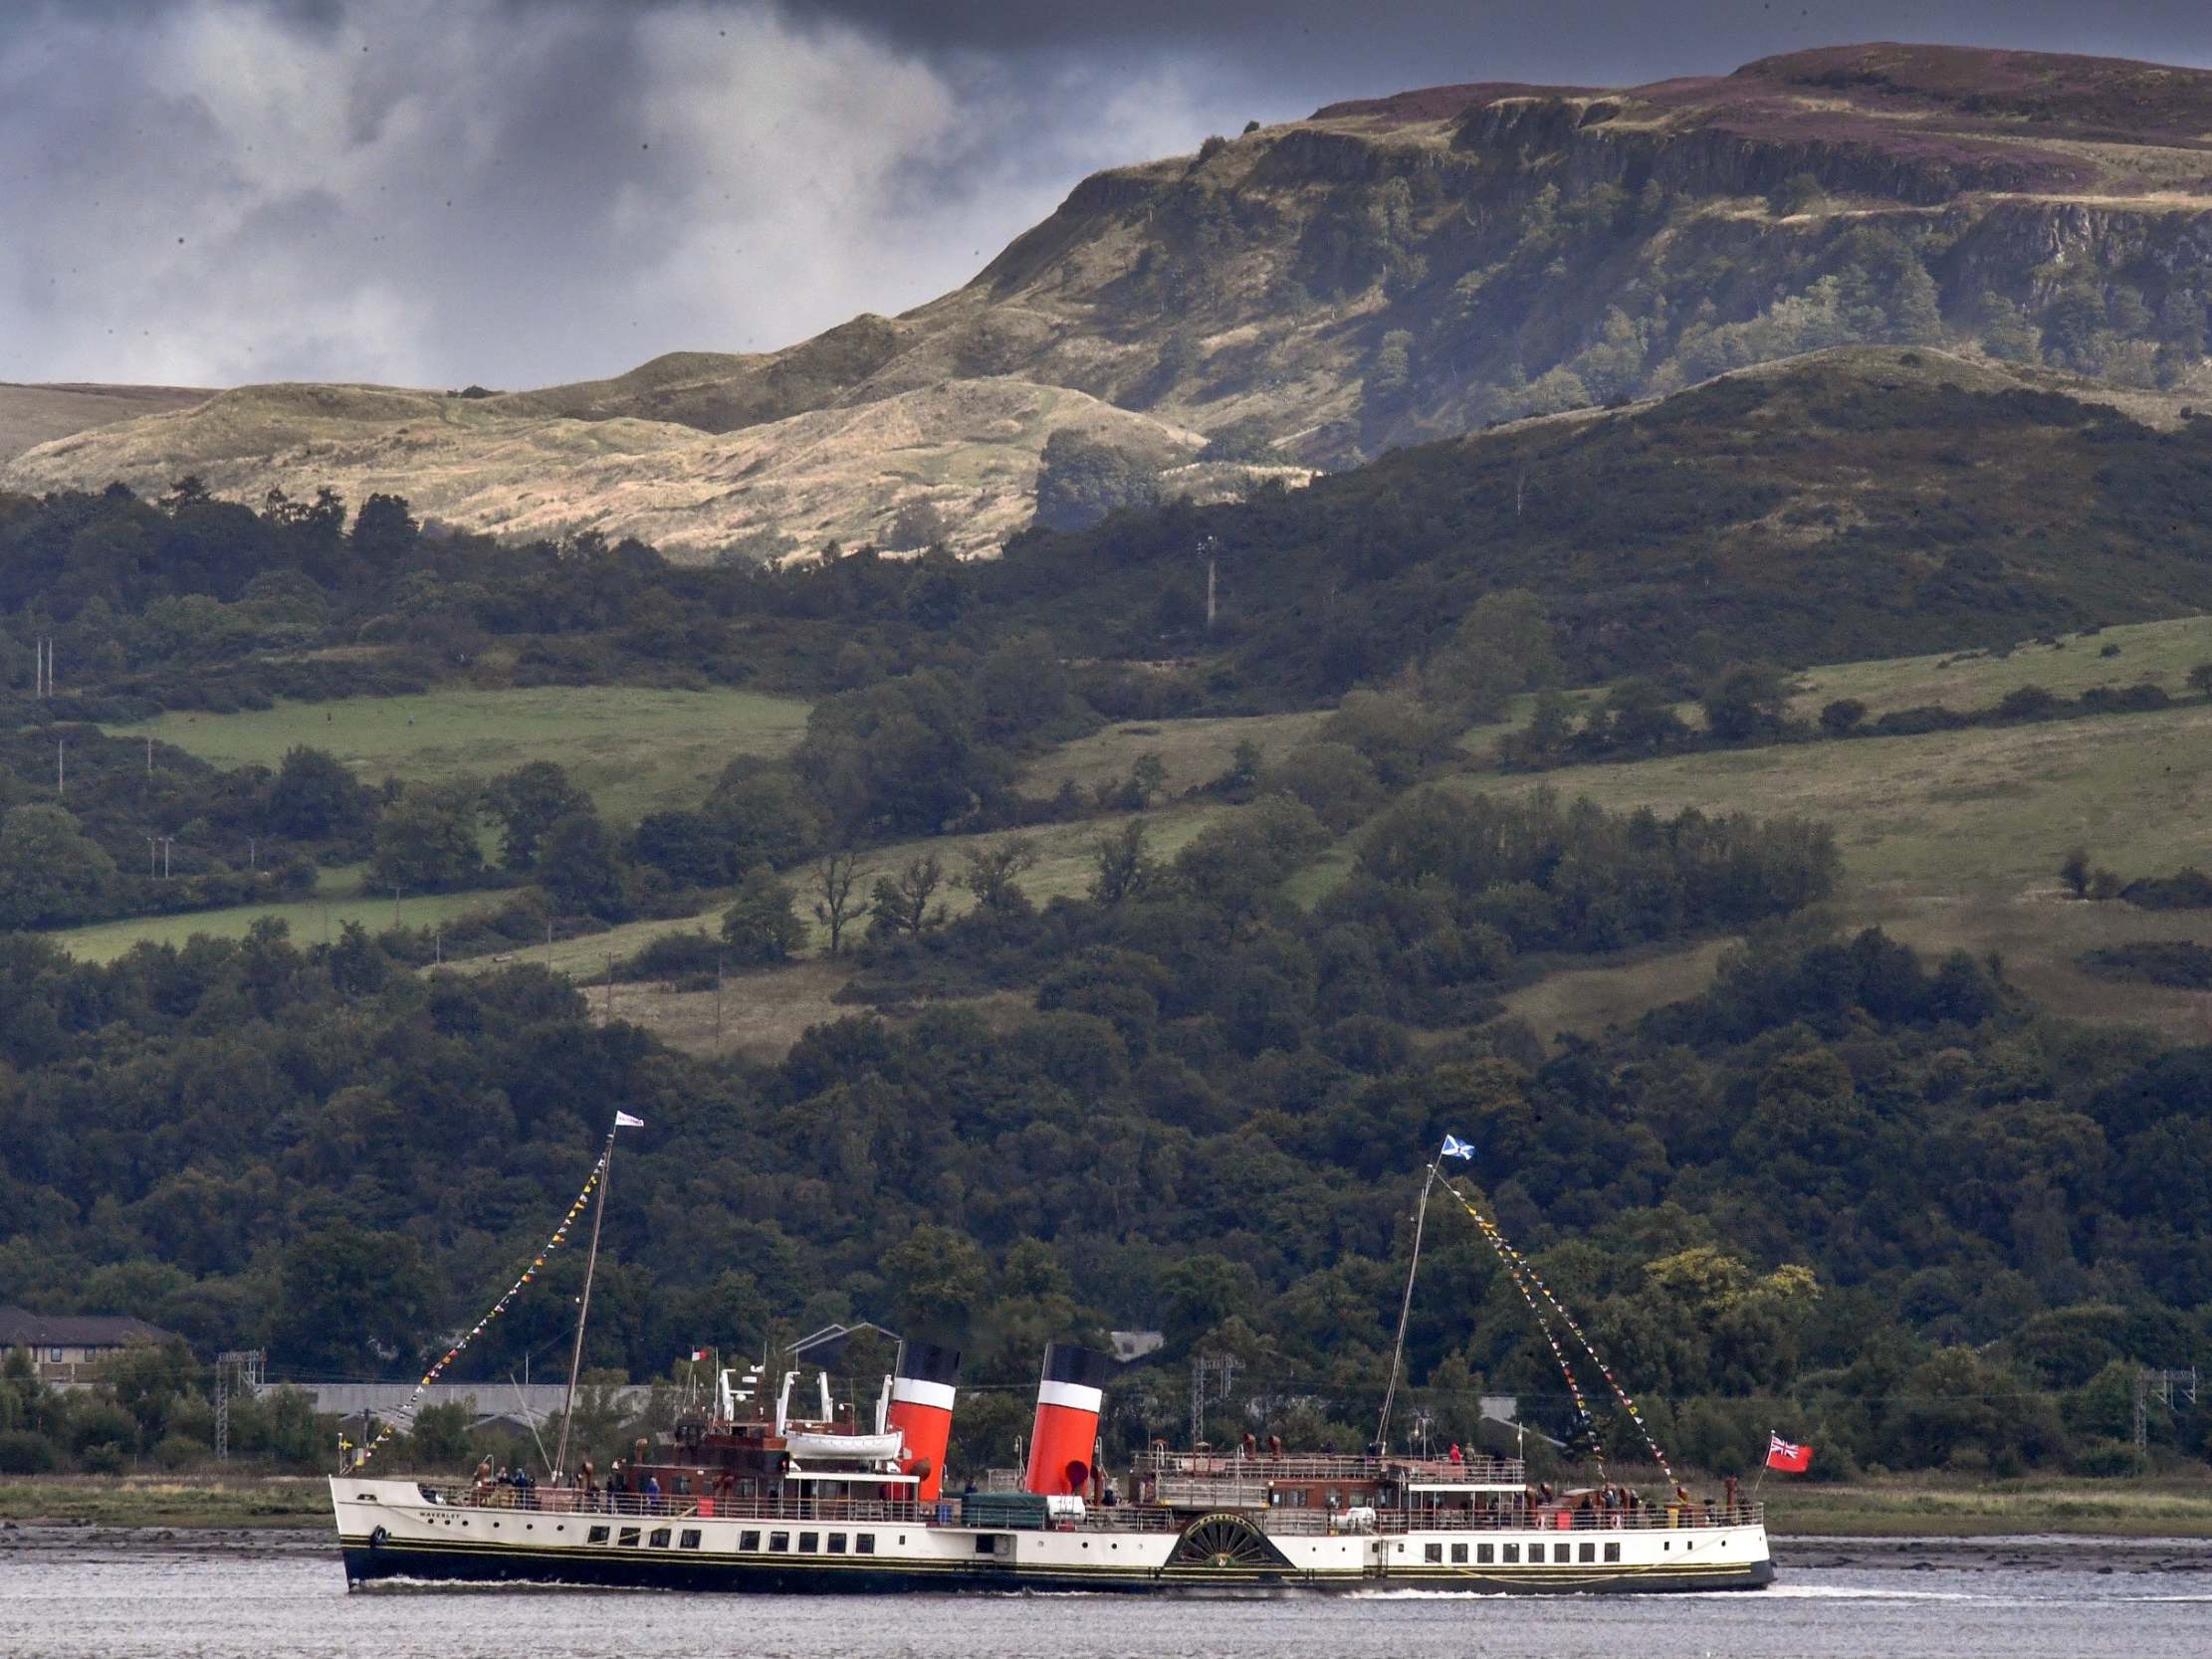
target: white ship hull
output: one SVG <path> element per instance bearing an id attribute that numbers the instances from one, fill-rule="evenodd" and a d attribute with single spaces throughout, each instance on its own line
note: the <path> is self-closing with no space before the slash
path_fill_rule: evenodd
<path id="1" fill-rule="evenodd" d="M 389 1580 L 535 1581 L 738 1592 L 1006 1589 L 1322 1591 L 1390 1587 L 1526 1592 L 1648 1591 L 1757 1588 L 1774 1576 L 1763 1523 L 1652 1525 L 1653 1517 L 1569 1516 L 1570 1526 L 1479 1525 L 1371 1532 L 1332 1531 L 1323 1517 L 1225 1511 L 1205 1517 L 1100 1509 L 1066 1531 L 941 1525 L 932 1519 L 874 1519 L 714 1514 L 694 1499 L 650 1514 L 573 1509 L 574 1493 L 541 1490 L 530 1508 L 509 1506 L 522 1495 L 501 1492 L 489 1503 L 407 1480 L 339 1478 L 331 1486 L 349 1584 Z"/>

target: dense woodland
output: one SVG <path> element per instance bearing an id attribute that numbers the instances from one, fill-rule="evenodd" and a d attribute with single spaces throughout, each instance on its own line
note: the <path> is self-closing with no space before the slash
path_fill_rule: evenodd
<path id="1" fill-rule="evenodd" d="M 1098 895 L 1033 910 L 1014 886 L 965 920 L 871 947 L 870 972 L 1042 976 L 1033 1014 L 1001 1033 L 951 1007 L 897 1029 L 860 1017 L 815 1030 L 777 1067 L 694 1061 L 586 1017 L 579 992 L 540 970 L 416 974 L 360 936 L 304 949 L 271 927 L 242 942 L 139 948 L 111 966 L 78 965 L 28 935 L 0 942 L 0 1086 L 11 1133 L 0 1170 L 0 1297 L 140 1314 L 207 1349 L 266 1342 L 280 1374 L 403 1375 L 501 1290 L 577 1187 L 617 1101 L 647 1122 L 620 1154 L 589 1358 L 647 1376 L 696 1344 L 740 1350 L 830 1319 L 863 1316 L 961 1341 L 979 1391 L 964 1412 L 970 1460 L 1004 1460 L 1025 1406 L 1020 1385 L 1047 1338 L 1156 1324 L 1168 1348 L 1116 1381 L 1113 1430 L 1126 1444 L 1182 1421 L 1181 1363 L 1202 1348 L 1246 1360 L 1222 1419 L 1352 1444 L 1375 1403 L 1421 1165 L 1446 1131 L 1477 1145 L 1467 1185 L 1575 1307 L 1680 1457 L 1743 1466 L 1779 1416 L 1828 1448 L 1824 1465 L 2124 1468 L 2130 1362 L 2198 1349 L 2212 1275 L 2206 1053 L 2071 1029 L 2026 1005 L 1986 963 L 1918 960 L 1878 933 L 1836 938 L 1786 918 L 1823 892 L 1834 854 L 1807 828 L 1473 805 L 1418 794 L 1367 832 L 1353 881 L 1310 915 L 1280 898 L 1300 810 L 1263 802 L 1166 867 L 1101 851 Z M 1547 1054 L 1524 1027 L 1469 1023 L 1463 994 L 1523 945 L 1568 949 L 1773 916 L 1707 992 L 1612 1040 Z M 1566 1438 L 1578 1428 L 1518 1300 L 1463 1220 L 1436 1215 L 1413 1330 L 1412 1372 L 1442 1431 L 1471 1439 L 1476 1391 L 1508 1388 Z M 539 1290 L 489 1331 L 459 1375 L 490 1377 L 560 1350 L 578 1259 L 556 1255 Z M 56 1456 L 118 1443 L 112 1417 L 98 1431 L 61 1424 Z M 142 1424 L 125 1451 L 193 1435 L 183 1394 L 176 1421 Z M 2199 1424 L 2159 1421 L 2160 1440 L 2198 1451 Z M 0 1424 L 21 1460 L 41 1429 Z"/>
<path id="2" fill-rule="evenodd" d="M 20 662 L 0 769 L 0 925 L 18 928 L 295 890 L 354 859 L 395 890 L 510 885 L 516 937 L 560 915 L 604 921 L 730 902 L 719 953 L 766 964 L 794 948 L 803 883 L 871 843 L 1145 807 L 1157 779 L 1031 800 L 1011 786 L 1021 755 L 1112 718 L 1339 704 L 1314 740 L 1270 766 L 1247 754 L 1207 787 L 1228 810 L 1171 859 L 1154 854 L 1141 816 L 1099 830 L 1088 897 L 1031 903 L 1022 851 L 875 869 L 844 915 L 855 1008 L 992 992 L 1028 1010 L 994 1023 L 957 1005 L 817 1027 L 776 1066 L 686 1058 L 628 1026 L 594 1024 L 570 983 L 537 969 L 438 972 L 405 936 L 198 941 L 81 965 L 30 933 L 0 933 L 0 1301 L 149 1318 L 198 1352 L 266 1345 L 278 1375 L 408 1376 L 501 1291 L 581 1181 L 617 1103 L 648 1123 L 622 1151 L 589 1359 L 644 1378 L 696 1345 L 743 1351 L 832 1319 L 870 1318 L 967 1348 L 964 1461 L 1004 1461 L 1044 1340 L 1158 1326 L 1168 1347 L 1115 1381 L 1111 1432 L 1128 1445 L 1183 1422 L 1194 1352 L 1244 1361 L 1217 1428 L 1358 1445 L 1376 1403 L 1421 1167 L 1446 1131 L 1476 1144 L 1468 1187 L 1568 1299 L 1679 1457 L 1741 1468 L 1778 1424 L 1826 1447 L 1821 1467 L 2130 1468 L 2131 1367 L 2201 1353 L 2212 1287 L 2212 1052 L 2071 1027 L 2025 1002 L 1995 961 L 1922 961 L 1877 933 L 1834 937 L 1817 916 L 1839 864 L 1821 825 L 1492 801 L 1435 783 L 1455 734 L 1525 690 L 1636 675 L 1517 762 L 1780 736 L 1777 660 L 1978 642 L 2109 619 L 2195 591 L 2203 423 L 2164 436 L 2072 403 L 1928 390 L 1895 406 L 1968 441 L 2057 429 L 2098 467 L 2089 524 L 2003 553 L 1969 506 L 1917 526 L 1868 520 L 1788 581 L 1711 556 L 1706 532 L 1773 510 L 1675 410 L 1437 448 L 1237 507 L 1121 512 L 1086 530 L 1019 537 L 996 562 L 844 554 L 785 567 L 677 568 L 634 542 L 508 545 L 421 527 L 401 502 L 222 505 L 198 490 L 0 501 L 0 625 Z M 816 699 L 789 760 L 733 762 L 692 807 L 610 825 L 553 764 L 444 789 L 357 779 L 313 748 L 234 773 L 99 732 L 103 719 L 433 684 L 747 683 Z M 1413 1328 L 1412 1375 L 1440 1432 L 1471 1441 L 1478 1392 L 1508 1390 L 1561 1439 L 1626 1446 L 1623 1416 L 1578 1424 L 1522 1307 L 1479 1240 L 1447 1210 L 1436 1216 Z M 186 1461 L 205 1440 L 204 1368 L 175 1353 L 74 1404 L 0 1377 L 0 1462 Z M 1604 1041 L 1546 1045 L 1500 1013 L 1501 993 L 1583 955 L 1724 932 L 1750 933 L 1709 991 Z M 564 1254 L 461 1366 L 462 1380 L 557 1361 L 578 1260 Z M 247 851 L 174 878 L 138 874 L 154 832 Z M 245 1443 L 280 1458 L 313 1458 L 296 1406 L 272 1404 Z M 1757 417 L 1769 392 L 1728 384 L 1676 401 L 1713 422 Z M 1291 879 L 1347 834 L 1344 878 L 1294 900 Z M 2158 1452 L 2204 1454 L 2204 1420 L 2156 1416 Z M 32 640 L 58 639 L 61 695 L 30 697 Z M 2072 568 L 2088 540 L 2119 552 L 2137 587 Z M 1703 735 L 1649 726 L 1675 697 L 1703 698 Z M 1847 386 L 1825 405 L 1831 430 L 1885 417 Z M 1201 545 L 1219 560 L 1228 604 L 1208 635 Z M 1612 552 L 1585 556 L 1599 495 Z"/>
<path id="3" fill-rule="evenodd" d="M 2157 706 L 2157 687 L 2101 687 L 2074 705 L 2028 690 L 1978 717 L 1933 710 L 1826 711 L 1818 728 L 1781 718 L 1788 666 L 1918 649 L 2001 647 L 2042 632 L 2190 609 L 2212 597 L 2212 454 L 2201 419 L 2166 434 L 2053 394 L 1971 392 L 1911 368 L 1909 353 L 1711 384 L 1643 410 L 1412 450 L 1295 493 L 1265 487 L 1241 505 L 1119 510 L 1084 529 L 1027 532 L 995 561 L 837 550 L 789 563 L 678 567 L 637 542 L 505 543 L 420 525 L 400 500 L 220 503 L 188 479 L 153 504 L 123 492 L 0 500 L 0 645 L 16 664 L 0 786 L 0 922 L 35 927 L 303 892 L 318 866 L 368 860 L 377 891 L 421 892 L 536 882 L 510 931 L 697 911 L 700 895 L 842 845 L 1083 817 L 1101 800 L 1021 798 L 1011 785 L 1023 755 L 1107 720 L 1267 711 L 1345 701 L 1333 735 L 1375 770 L 1366 780 L 1340 754 L 1303 757 L 1288 785 L 1337 828 L 1344 802 L 1399 788 L 1449 743 L 1444 719 L 1490 718 L 1514 690 L 1612 681 L 1603 705 L 1572 720 L 1554 699 L 1506 756 L 1529 767 L 1729 742 L 1896 732 Z M 690 808 L 604 825 L 562 776 L 543 770 L 446 789 L 354 778 L 305 748 L 274 769 L 221 773 L 173 750 L 107 738 L 96 724 L 157 712 L 466 684 L 744 684 L 817 699 L 806 740 L 789 764 L 736 764 Z M 1944 493 L 1862 494 L 1848 524 L 1827 508 L 1791 508 L 1835 468 L 1935 468 Z M 1106 455 L 1047 455 L 1053 503 L 1144 498 Z M 59 695 L 28 695 L 41 639 L 55 641 Z M 1965 457 L 2046 455 L 2024 482 Z M 581 815 L 557 836 L 549 880 L 538 849 L 559 818 Z M 1204 598 L 1210 562 L 1223 600 L 1210 628 Z M 1479 614 L 1484 595 L 1518 597 L 1520 613 Z M 1781 509 L 1797 529 L 1777 541 L 1762 526 Z M 1701 726 L 1675 713 L 1685 699 L 1704 702 Z M 2038 517 L 2053 489 L 2069 511 Z"/>

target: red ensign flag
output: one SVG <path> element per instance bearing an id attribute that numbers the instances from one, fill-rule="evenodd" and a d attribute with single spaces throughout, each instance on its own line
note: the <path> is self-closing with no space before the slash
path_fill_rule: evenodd
<path id="1" fill-rule="evenodd" d="M 1770 1432 L 1770 1444 L 1766 1462 L 1768 1468 L 1791 1473 L 1803 1473 L 1808 1470 L 1813 1454 L 1812 1446 L 1793 1444 Z"/>

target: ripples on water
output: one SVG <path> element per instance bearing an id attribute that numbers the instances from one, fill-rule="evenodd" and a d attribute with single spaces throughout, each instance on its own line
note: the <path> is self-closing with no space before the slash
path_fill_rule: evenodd
<path id="1" fill-rule="evenodd" d="M 1132 1655 L 1250 1659 L 1309 1653 L 1320 1659 L 1467 1659 L 1477 1654 L 1533 1659 L 1851 1659 L 1877 1655 L 1932 1659 L 2046 1659 L 2083 1653 L 2104 1659 L 2200 1659 L 2212 1650 L 2212 1569 L 2102 1572 L 2047 1567 L 1825 1568 L 1784 1564 L 1785 1580 L 1766 1591 L 1730 1594 L 1526 1598 L 1393 1591 L 1272 1599 L 1077 1596 L 713 1597 L 575 1590 L 385 1587 L 348 1595 L 335 1558 L 308 1553 L 267 1557 L 109 1550 L 0 1553 L 0 1656 L 10 1659 L 1125 1659 Z"/>

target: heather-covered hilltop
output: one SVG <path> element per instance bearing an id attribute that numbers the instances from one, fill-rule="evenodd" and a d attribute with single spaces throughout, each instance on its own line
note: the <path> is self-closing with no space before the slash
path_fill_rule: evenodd
<path id="1" fill-rule="evenodd" d="M 609 380 L 483 398 L 360 399 L 293 454 L 239 440 L 273 392 L 248 389 L 186 414 L 105 428 L 35 449 L 0 471 L 0 485 L 36 490 L 125 481 L 154 490 L 189 469 L 241 500 L 324 467 L 348 495 L 383 489 L 472 528 L 636 532 L 696 556 L 743 541 L 754 551 L 938 528 L 956 547 L 988 548 L 1022 518 L 1043 443 L 1061 428 L 1172 466 L 1212 439 L 1215 460 L 1330 466 L 1492 421 L 1667 392 L 1733 368 L 1845 343 L 1923 344 L 2141 387 L 2212 392 L 2204 349 L 2212 272 L 2212 73 L 2121 61 L 1941 47 L 1875 45 L 1792 53 L 1732 73 L 1621 90 L 1478 84 L 1329 105 L 1307 119 L 1207 140 L 1198 153 L 1096 174 L 964 288 L 898 318 L 864 316 L 776 354 L 674 354 Z"/>

